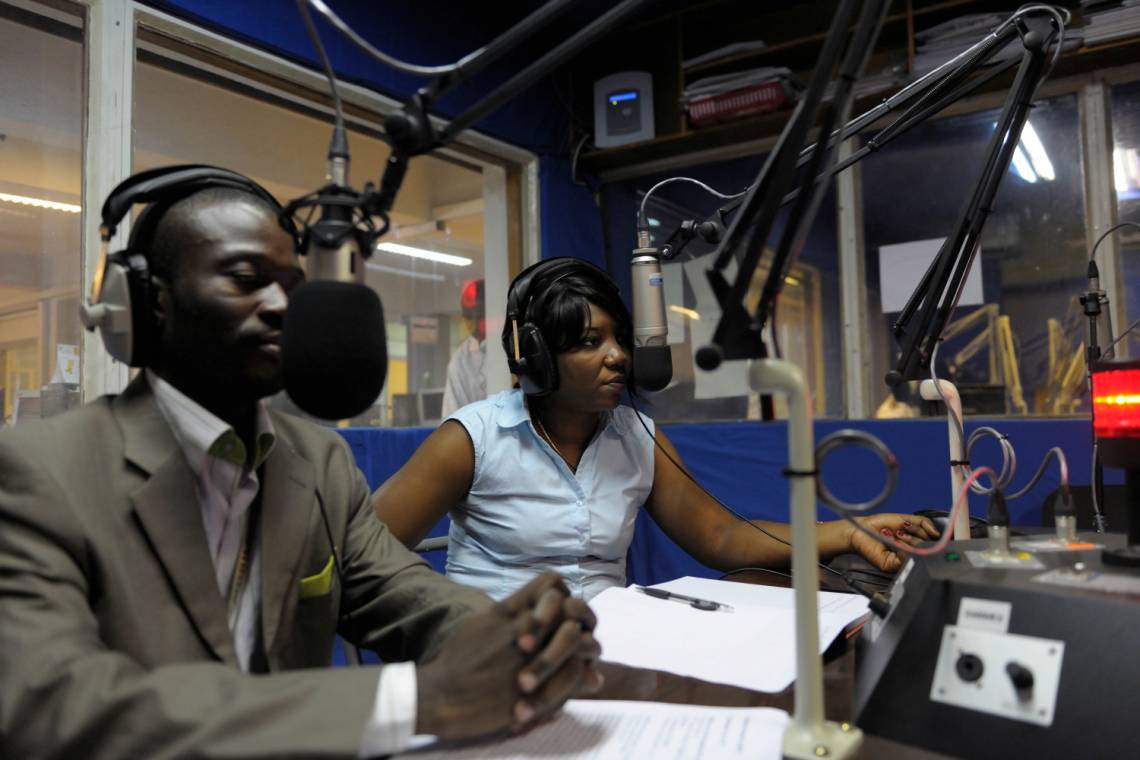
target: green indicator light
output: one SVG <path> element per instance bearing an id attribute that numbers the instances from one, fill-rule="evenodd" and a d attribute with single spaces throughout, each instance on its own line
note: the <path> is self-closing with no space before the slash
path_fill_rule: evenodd
<path id="1" fill-rule="evenodd" d="M 952 561 L 957 561 L 961 558 L 958 552 L 952 552 L 948 552 L 944 555 L 947 560 Z"/>

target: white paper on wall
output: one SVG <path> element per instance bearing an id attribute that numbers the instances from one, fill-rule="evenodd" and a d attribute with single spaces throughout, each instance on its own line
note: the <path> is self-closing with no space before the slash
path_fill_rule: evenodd
<path id="1" fill-rule="evenodd" d="M 894 313 L 902 310 L 944 242 L 945 238 L 914 241 L 879 247 L 879 270 L 881 305 L 883 313 Z M 979 246 L 966 278 L 958 305 L 978 305 L 984 303 L 982 275 L 979 263 L 982 253 Z"/>
<path id="2" fill-rule="evenodd" d="M 694 365 L 696 352 L 711 341 L 721 314 L 720 308 L 706 277 L 706 271 L 711 265 L 715 254 L 695 258 L 681 265 L 696 298 L 696 308 L 701 318 L 690 322 L 692 341 L 691 347 Z M 694 397 L 699 399 L 731 397 L 747 395 L 749 391 L 747 376 L 747 361 L 725 361 L 717 370 L 710 372 L 695 368 Z M 724 273 L 727 280 L 732 283 L 737 266 L 732 261 Z"/>

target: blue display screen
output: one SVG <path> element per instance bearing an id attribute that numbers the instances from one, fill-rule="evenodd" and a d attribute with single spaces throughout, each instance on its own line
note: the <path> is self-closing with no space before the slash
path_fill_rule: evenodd
<path id="1" fill-rule="evenodd" d="M 638 98 L 638 91 L 632 89 L 631 91 L 617 92 L 610 95 L 609 98 L 610 103 L 615 106 L 624 101 L 635 100 Z"/>

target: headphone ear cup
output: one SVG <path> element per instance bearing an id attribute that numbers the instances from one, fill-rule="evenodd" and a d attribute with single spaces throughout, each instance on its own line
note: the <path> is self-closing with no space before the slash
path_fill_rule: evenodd
<path id="1" fill-rule="evenodd" d="M 544 396 L 558 389 L 558 374 L 556 361 L 549 351 L 538 327 L 530 322 L 519 326 L 519 335 L 520 361 L 517 366 L 520 385 L 527 396 Z"/>
<path id="2" fill-rule="evenodd" d="M 155 332 L 153 316 L 150 312 L 152 302 L 149 274 L 145 258 L 140 254 L 127 251 L 121 251 L 108 255 L 98 302 L 107 305 L 113 314 L 121 315 L 102 325 L 100 331 L 105 348 L 114 359 L 134 367 L 144 366 L 152 351 Z"/>

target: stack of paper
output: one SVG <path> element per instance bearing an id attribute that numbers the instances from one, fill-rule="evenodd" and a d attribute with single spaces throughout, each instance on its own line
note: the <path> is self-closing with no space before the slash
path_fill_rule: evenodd
<path id="1" fill-rule="evenodd" d="M 1125 0 L 1118 3 L 1097 3 L 1092 7 L 1088 7 L 1085 14 L 1085 25 L 1082 31 L 1086 45 L 1092 45 L 1124 37 L 1133 36 L 1140 32 L 1140 0 Z"/>
<path id="2" fill-rule="evenodd" d="M 701 78 L 685 87 L 681 100 L 682 105 L 686 105 L 693 100 L 722 94 L 754 85 L 776 82 L 794 90 L 800 89 L 800 85 L 788 67 L 761 67 L 741 71 Z"/>
<path id="3" fill-rule="evenodd" d="M 795 677 L 795 623 L 793 590 L 688 577 L 654 587 L 733 606 L 733 612 L 700 610 L 679 602 L 650 597 L 634 588 L 606 590 L 590 603 L 599 620 L 594 634 L 602 646 L 602 659 L 634 667 L 654 669 L 765 692 L 779 692 L 791 685 Z M 866 614 L 868 601 L 862 596 L 825 592 L 819 593 L 820 625 L 819 653 L 823 652 L 846 627 Z"/>
<path id="4" fill-rule="evenodd" d="M 916 32 L 915 39 L 917 47 L 913 67 L 915 76 L 919 76 L 941 65 L 981 40 L 999 26 L 1006 16 L 1002 14 L 970 14 L 961 16 L 933 27 Z M 1007 54 L 1016 46 L 1008 44 L 1003 52 Z"/>
<path id="5" fill-rule="evenodd" d="M 778 760 L 782 755 L 782 742 L 788 716 L 784 711 L 770 708 L 732 708 L 680 705 L 646 702 L 570 700 L 556 719 L 520 736 L 494 743 L 455 749 L 410 753 L 404 757 L 420 760 L 476 760 L 487 758 L 518 760 L 543 757 L 564 760 L 626 760 L 630 758 L 685 758 L 689 760 Z"/>
<path id="6" fill-rule="evenodd" d="M 999 27 L 1008 16 L 1001 14 L 968 14 L 915 33 L 917 46 L 912 75 L 917 78 L 949 61 L 986 37 Z M 989 59 L 987 65 L 1022 56 L 1025 50 L 1024 46 L 1015 38 L 1006 44 Z M 1082 43 L 1081 30 L 1066 29 L 1063 49 L 1067 51 L 1079 47 Z"/>

